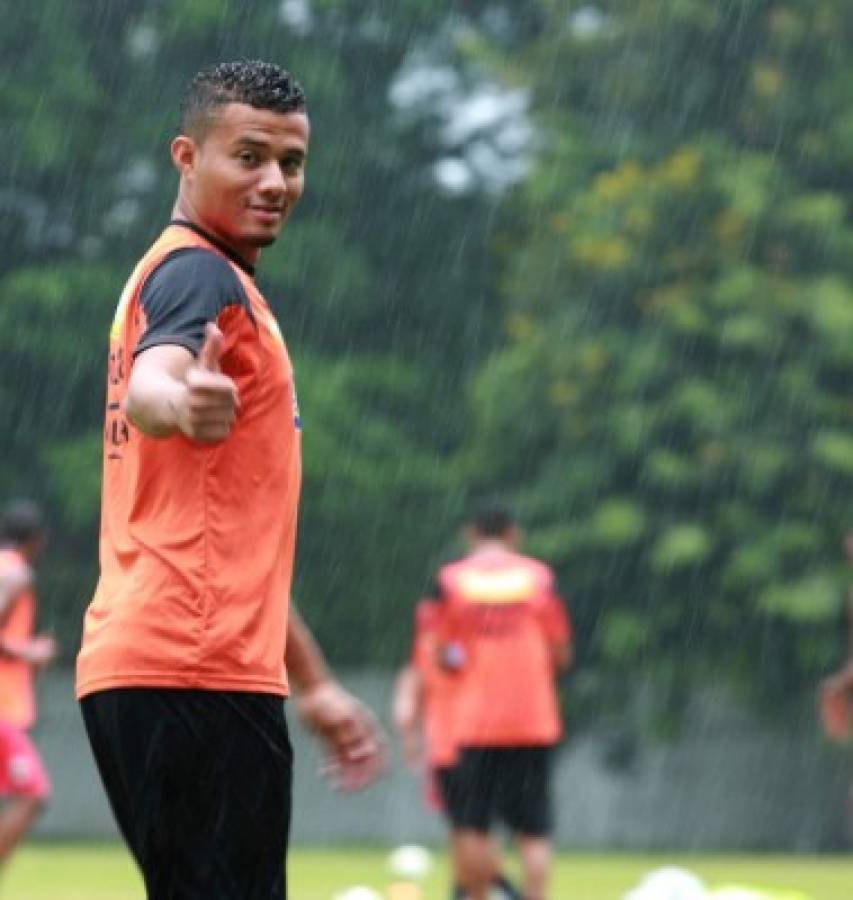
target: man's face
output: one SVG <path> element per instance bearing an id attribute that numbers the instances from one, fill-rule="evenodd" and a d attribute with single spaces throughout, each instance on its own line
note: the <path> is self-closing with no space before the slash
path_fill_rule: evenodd
<path id="1" fill-rule="evenodd" d="M 180 213 L 222 240 L 250 263 L 255 261 L 261 248 L 273 243 L 303 191 L 305 161 L 309 138 L 309 122 L 304 112 L 281 113 L 258 109 L 242 103 L 230 103 L 220 107 L 202 138 L 179 136 L 172 144 L 172 156 L 182 176 L 179 203 Z"/>

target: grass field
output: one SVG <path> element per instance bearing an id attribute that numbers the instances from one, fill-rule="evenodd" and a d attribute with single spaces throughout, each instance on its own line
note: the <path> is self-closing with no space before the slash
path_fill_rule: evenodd
<path id="1" fill-rule="evenodd" d="M 779 888 L 796 888 L 814 900 L 851 900 L 853 896 L 853 857 L 750 856 L 704 856 L 562 855 L 557 862 L 552 900 L 618 900 L 642 873 L 662 865 L 675 864 L 687 867 L 711 884 L 737 883 Z M 121 846 L 32 844 L 23 848 L 11 863 L 0 884 L 1 900 L 145 900 L 140 878 Z M 298 848 L 292 852 L 290 863 L 290 895 L 296 900 L 330 900 L 345 887 L 361 883 L 382 891 L 390 881 L 385 867 L 386 851 L 374 849 L 311 850 Z M 425 887 L 425 900 L 444 900 L 447 896 L 447 864 L 442 856 Z"/>

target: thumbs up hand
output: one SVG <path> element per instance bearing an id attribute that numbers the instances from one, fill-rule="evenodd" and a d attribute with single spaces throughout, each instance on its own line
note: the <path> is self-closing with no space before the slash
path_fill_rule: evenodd
<path id="1" fill-rule="evenodd" d="M 178 428 L 190 439 L 200 443 L 219 443 L 227 438 L 234 423 L 239 406 L 239 399 L 237 387 L 233 380 L 221 373 L 220 361 L 223 350 L 223 336 L 216 324 L 208 323 L 205 330 L 205 339 L 197 358 L 187 371 L 185 380 L 186 390 L 177 411 Z"/>

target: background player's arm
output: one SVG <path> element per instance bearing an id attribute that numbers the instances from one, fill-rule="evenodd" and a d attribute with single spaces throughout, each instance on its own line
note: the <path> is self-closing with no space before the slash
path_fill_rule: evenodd
<path id="1" fill-rule="evenodd" d="M 848 592 L 847 599 L 847 621 L 848 643 L 848 657 L 850 664 L 853 664 L 853 587 L 851 587 Z"/>
<path id="2" fill-rule="evenodd" d="M 574 664 L 574 649 L 572 644 L 567 640 L 552 643 L 552 660 L 555 669 L 560 672 L 568 670 Z"/>
<path id="3" fill-rule="evenodd" d="M 818 696 L 818 706 L 824 730 L 827 736 L 833 739 L 847 740 L 853 732 L 853 598 L 848 594 L 848 636 L 851 641 L 848 651 L 848 659 L 839 670 L 821 681 Z"/>
<path id="4" fill-rule="evenodd" d="M 53 638 L 46 636 L 37 636 L 28 640 L 12 641 L 4 637 L 0 637 L 0 657 L 23 661 L 35 666 L 44 666 L 56 656 L 56 644 Z M 14 602 L 20 593 L 31 586 L 31 574 L 28 568 L 22 566 L 0 574 L 0 628 L 2 628 L 12 611 Z"/>
<path id="5" fill-rule="evenodd" d="M 297 709 L 305 725 L 324 743 L 327 754 L 327 771 L 338 786 L 348 790 L 355 790 L 366 786 L 378 777 L 385 765 L 385 743 L 380 729 L 372 712 L 344 689 L 331 674 L 319 645 L 292 604 L 288 621 L 285 661 L 289 679 L 297 690 Z"/>
<path id="6" fill-rule="evenodd" d="M 838 671 L 825 679 L 822 684 L 824 690 L 853 694 L 853 589 L 848 593 L 847 604 L 848 657 L 848 658 Z"/>
<path id="7" fill-rule="evenodd" d="M 164 438 L 180 432 L 192 440 L 204 443 L 218 442 L 226 438 L 234 422 L 239 404 L 236 384 L 220 372 L 220 360 L 222 353 L 222 334 L 213 323 L 207 325 L 204 342 L 197 359 L 185 347 L 174 344 L 155 345 L 142 351 L 134 361 L 125 402 L 125 410 L 129 419 L 141 431 L 151 438 Z"/>
<path id="8" fill-rule="evenodd" d="M 410 663 L 401 670 L 395 682 L 392 703 L 392 720 L 400 736 L 404 758 L 409 765 L 416 766 L 420 764 L 422 755 L 421 728 L 422 702 L 422 678 L 416 667 Z"/>
<path id="9" fill-rule="evenodd" d="M 549 597 L 546 607 L 545 625 L 551 651 L 552 663 L 557 672 L 567 671 L 574 663 L 573 629 L 563 601 L 558 595 L 554 594 Z"/>

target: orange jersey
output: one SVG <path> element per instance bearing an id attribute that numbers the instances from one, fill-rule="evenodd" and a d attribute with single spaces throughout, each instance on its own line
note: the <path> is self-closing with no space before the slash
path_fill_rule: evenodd
<path id="1" fill-rule="evenodd" d="M 451 673 L 439 666 L 438 657 L 441 635 L 441 617 L 443 608 L 440 602 L 423 599 L 416 608 L 412 663 L 420 676 L 422 686 L 423 722 L 427 761 L 431 768 L 451 766 L 456 761 L 457 749 L 454 727 L 454 705 L 458 695 L 461 676 L 457 673 Z"/>
<path id="2" fill-rule="evenodd" d="M 284 652 L 300 481 L 300 436 L 292 367 L 276 321 L 252 277 L 196 230 L 173 222 L 136 266 L 121 296 L 110 337 L 104 452 L 99 582 L 85 617 L 83 640 L 77 663 L 77 697 L 114 687 L 176 687 L 287 693 Z M 241 403 L 235 424 L 227 440 L 213 446 L 194 443 L 181 434 L 155 440 L 139 432 L 123 413 L 134 352 L 146 328 L 146 313 L 139 299 L 146 280 L 171 253 L 198 247 L 218 254 L 233 268 L 249 304 L 226 306 L 215 319 L 224 336 L 221 371 L 236 382 Z"/>
<path id="3" fill-rule="evenodd" d="M 463 676 L 454 718 L 458 746 L 483 747 L 550 745 L 556 742 L 562 733 L 558 704 L 553 653 L 556 646 L 568 644 L 571 626 L 560 599 L 555 592 L 553 573 L 544 563 L 503 548 L 491 546 L 479 550 L 439 571 L 438 581 L 447 616 L 447 636 L 461 644 Z"/>
<path id="4" fill-rule="evenodd" d="M 0 721 L 11 724 L 20 729 L 28 729 L 34 724 L 36 713 L 33 671 L 31 666 L 24 661 L 0 656 Z M 32 639 L 35 621 L 35 596 L 31 588 L 25 588 L 12 599 L 10 608 L 0 629 L 0 637 L 5 644 L 25 644 Z M 15 570 L 28 570 L 28 563 L 16 549 L 0 550 L 0 573 Z"/>

